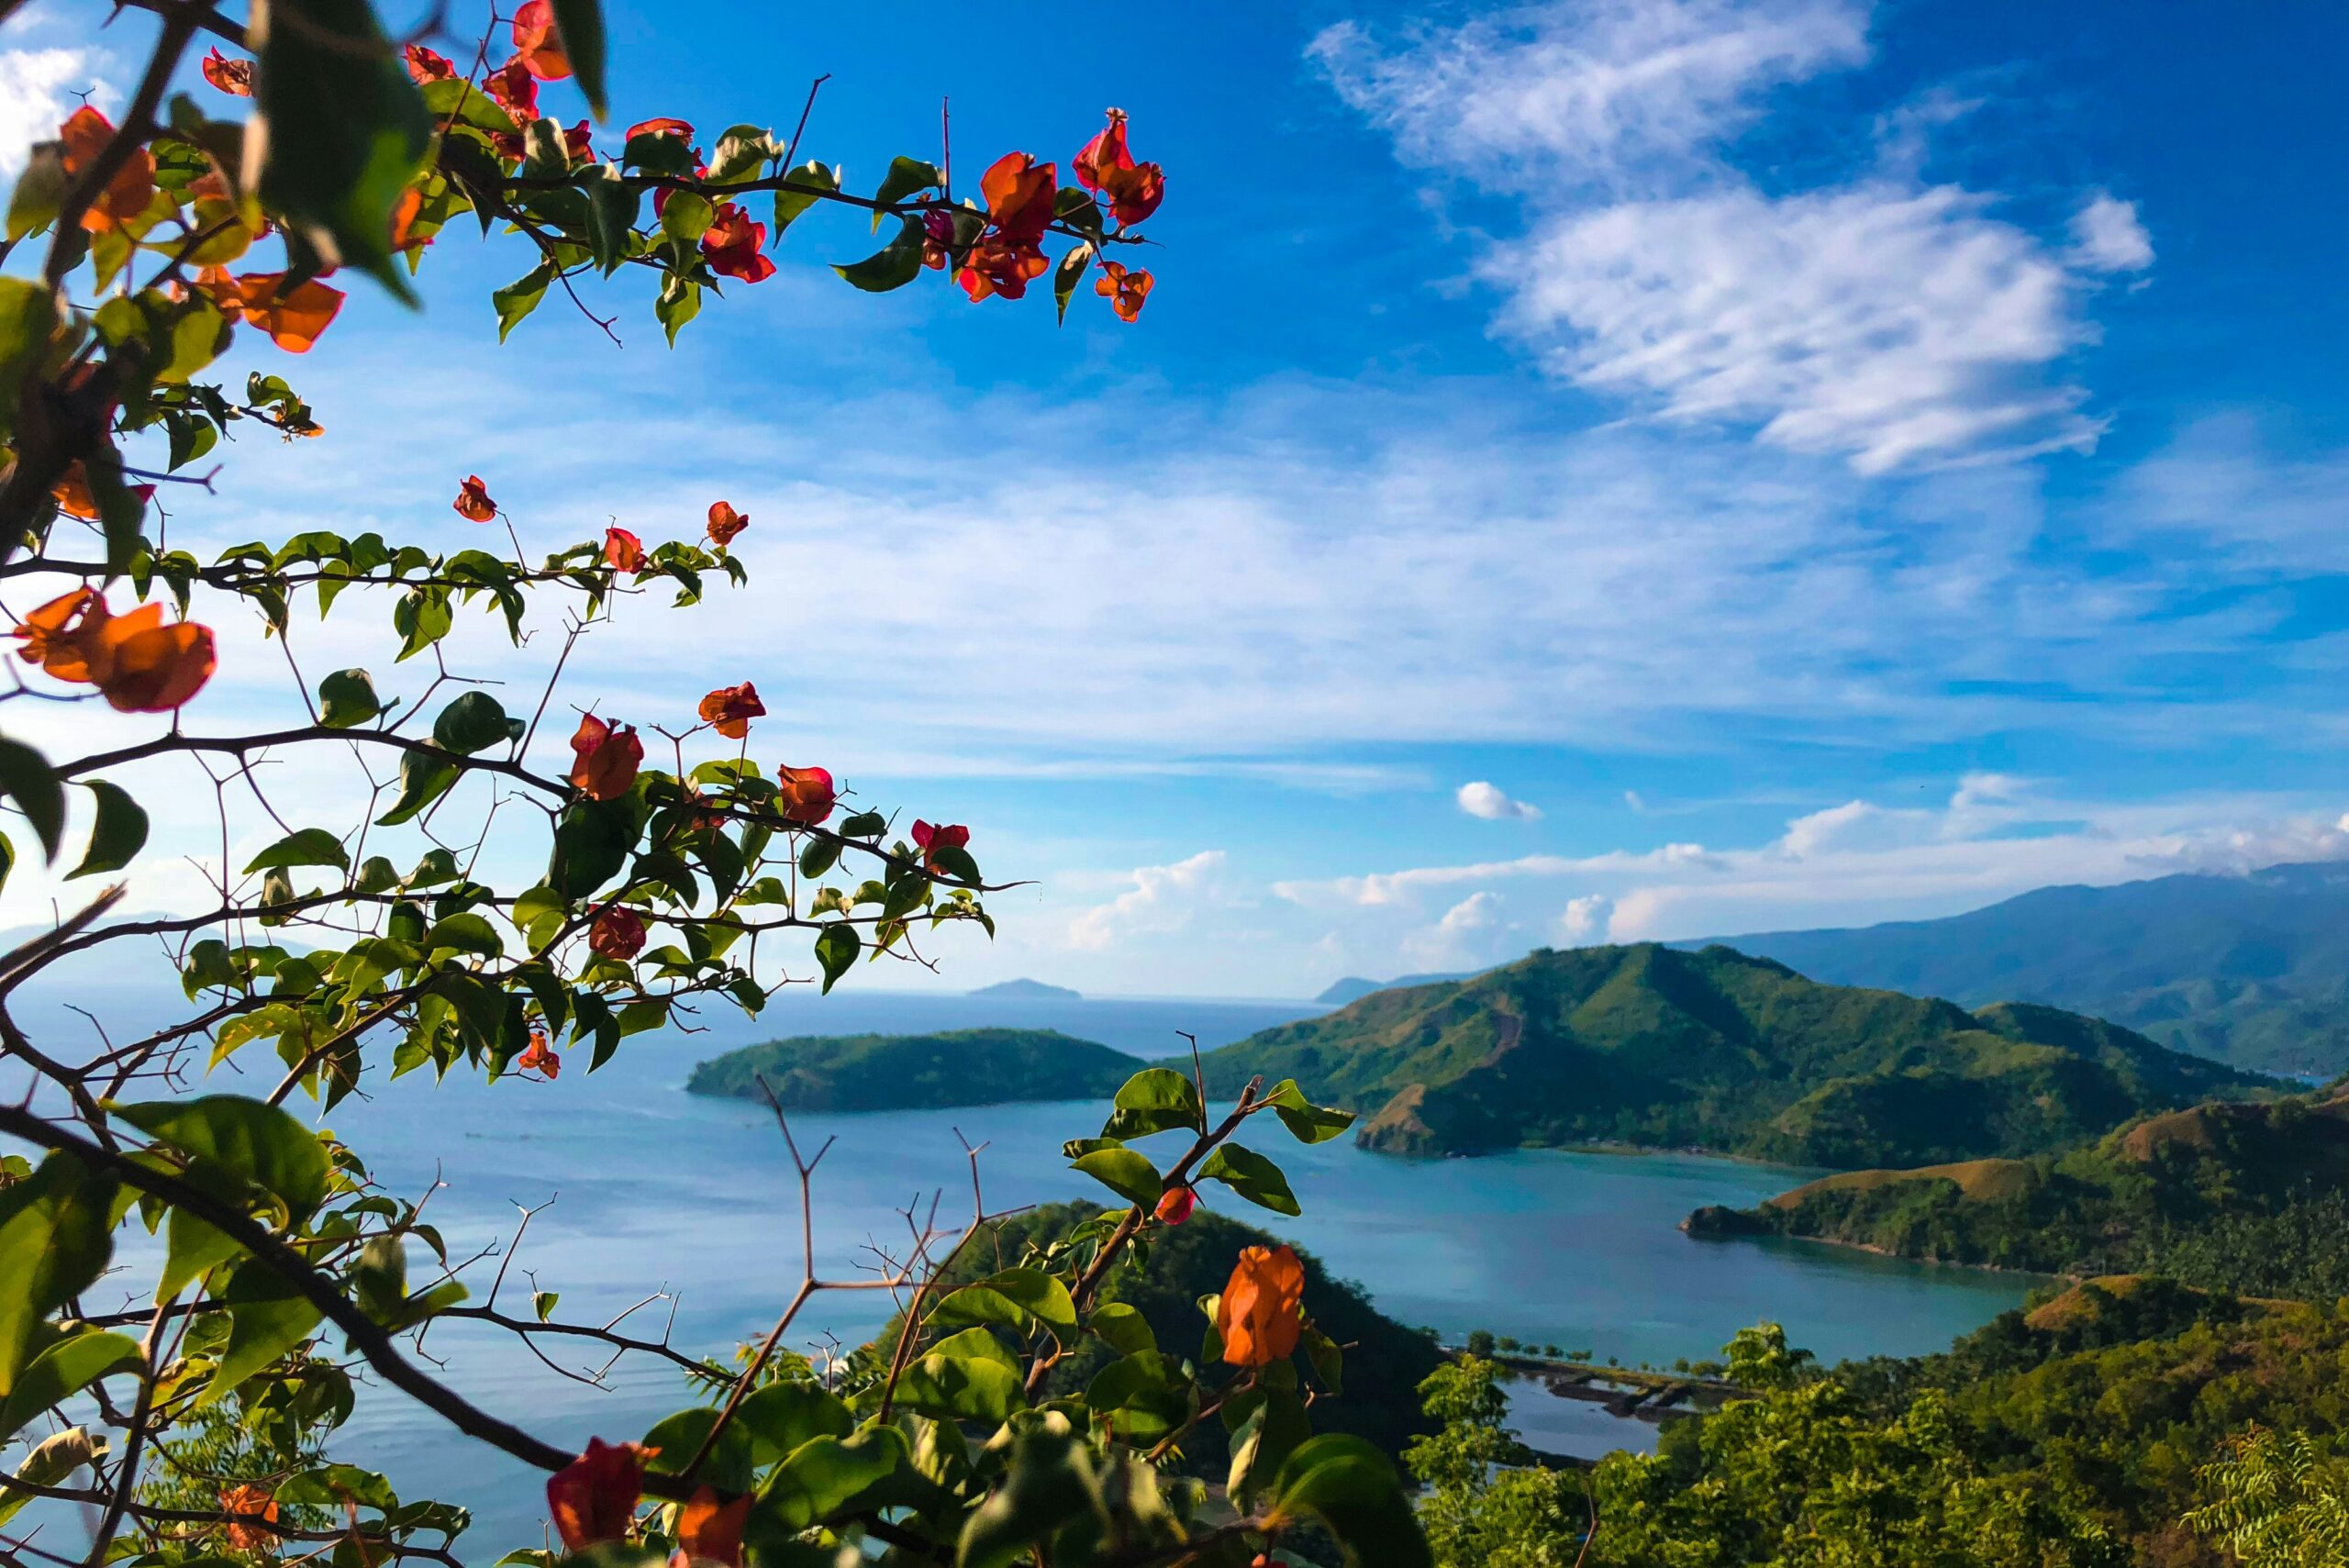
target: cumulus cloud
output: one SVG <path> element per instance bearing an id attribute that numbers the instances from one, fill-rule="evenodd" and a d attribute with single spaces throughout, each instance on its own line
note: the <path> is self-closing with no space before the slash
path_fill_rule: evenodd
<path id="1" fill-rule="evenodd" d="M 1460 808 L 1468 815 L 1486 820 L 1534 820 L 1542 815 L 1539 808 L 1526 802 L 1513 798 L 1489 782 L 1476 781 L 1461 785 L 1455 796 Z"/>
<path id="2" fill-rule="evenodd" d="M 1080 951 L 1099 951 L 1125 939 L 1142 934 L 1163 935 L 1186 927 L 1199 905 L 1213 895 L 1228 862 L 1225 851 L 1210 849 L 1172 864 L 1138 868 L 1130 873 L 1133 886 L 1111 900 L 1083 911 L 1069 923 L 1068 945 Z"/>
<path id="3" fill-rule="evenodd" d="M 1571 899 L 1560 917 L 1558 924 L 1561 936 L 1568 946 L 1588 945 L 1603 938 L 1606 921 L 1613 901 L 1603 895 L 1591 894 Z"/>
<path id="4" fill-rule="evenodd" d="M 1831 0 L 1617 0 L 1596 5 L 1548 5 L 1381 42 L 1354 22 L 1325 29 L 1309 50 L 1341 96 L 1392 135 L 1403 160 L 1525 198 L 1527 231 L 1492 242 L 1476 268 L 1507 299 L 1500 325 L 1563 379 L 1620 395 L 1664 420 L 1750 426 L 1766 444 L 1845 458 L 1860 473 L 2093 446 L 2103 425 L 2054 366 L 2095 334 L 2081 306 L 2099 277 L 2149 266 L 2152 250 L 2131 204 L 2094 192 L 2078 210 L 2066 248 L 1997 215 L 1997 195 L 1919 179 L 1921 139 L 1965 106 L 1936 100 L 1886 120 L 1886 154 L 1873 172 L 1810 189 L 1763 189 L 1731 162 L 1727 147 L 1759 115 L 1768 92 L 1866 61 L 1866 7 Z"/>
<path id="5" fill-rule="evenodd" d="M 1408 936 L 1402 945 L 1403 957 L 1415 965 L 1431 966 L 1475 962 L 1486 954 L 1494 936 L 1504 929 L 1501 899 L 1491 891 L 1479 891 L 1453 905 L 1433 925 Z"/>
<path id="6" fill-rule="evenodd" d="M 91 101 L 104 108 L 116 99 L 110 85 L 95 78 L 105 57 L 84 48 L 51 48 L 0 50 L 0 176 L 13 176 L 24 169 L 32 143 L 55 138 L 58 125 L 83 101 L 79 95 L 91 92 Z"/>

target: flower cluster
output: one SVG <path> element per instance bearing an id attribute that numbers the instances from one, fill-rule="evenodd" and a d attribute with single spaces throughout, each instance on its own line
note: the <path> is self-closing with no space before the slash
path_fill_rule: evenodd
<path id="1" fill-rule="evenodd" d="M 14 628 L 20 658 L 58 680 L 93 685 L 117 712 L 172 712 L 192 699 L 209 679 L 217 662 L 212 629 L 189 621 L 164 623 L 161 603 L 144 603 L 123 616 L 112 615 L 101 592 L 83 586 L 40 605 Z"/>

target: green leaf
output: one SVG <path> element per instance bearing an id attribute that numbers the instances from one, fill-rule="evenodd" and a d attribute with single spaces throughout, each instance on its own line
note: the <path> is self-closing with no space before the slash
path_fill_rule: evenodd
<path id="1" fill-rule="evenodd" d="M 1093 1151 L 1073 1162 L 1073 1168 L 1096 1179 L 1130 1201 L 1146 1207 L 1157 1203 L 1164 1188 L 1161 1175 L 1149 1159 L 1131 1150 L 1120 1147 Z"/>
<path id="2" fill-rule="evenodd" d="M 28 280 L 0 277 L 0 439 L 7 437 L 18 408 L 24 379 L 43 362 L 52 333 L 58 323 L 55 294 Z M 31 180 L 41 158 L 38 152 L 24 179 Z M 12 210 L 9 239 L 18 238 Z M 51 152 L 48 161 L 55 168 L 56 157 Z M 21 180 L 18 188 L 20 196 L 26 187 Z"/>
<path id="3" fill-rule="evenodd" d="M 900 156 L 895 158 L 874 195 L 874 200 L 885 207 L 896 203 L 918 190 L 941 186 L 943 176 L 936 164 Z M 872 216 L 872 228 L 876 233 L 885 213 L 876 209 Z"/>
<path id="4" fill-rule="evenodd" d="M 1012 1412 L 1026 1407 L 1019 1372 L 999 1360 L 941 1354 L 933 1351 L 907 1364 L 896 1387 L 895 1403 L 899 1407 L 944 1419 L 978 1421 L 993 1427 L 1009 1418 Z"/>
<path id="5" fill-rule="evenodd" d="M 1082 282 L 1095 253 L 1095 247 L 1087 240 L 1075 245 L 1063 258 L 1054 271 L 1053 290 L 1058 321 L 1064 323 L 1066 311 L 1076 289 Z"/>
<path id="6" fill-rule="evenodd" d="M 321 1314 L 272 1267 L 255 1259 L 242 1264 L 229 1278 L 220 1296 L 229 1316 L 229 1331 L 210 1384 L 198 1402 L 199 1407 L 215 1404 L 245 1380 L 272 1364 L 309 1337 L 321 1320 Z"/>
<path id="7" fill-rule="evenodd" d="M 675 1412 L 653 1425 L 642 1440 L 645 1446 L 661 1451 L 647 1461 L 646 1469 L 654 1473 L 679 1474 L 701 1451 L 717 1420 L 718 1409 L 698 1406 Z M 751 1484 L 753 1440 L 737 1420 L 730 1420 L 696 1474 L 714 1485 L 732 1492 L 745 1489 Z"/>
<path id="8" fill-rule="evenodd" d="M 1341 1347 L 1319 1329 L 1308 1323 L 1302 1330 L 1301 1339 L 1317 1378 L 1331 1395 L 1342 1394 L 1342 1352 Z"/>
<path id="9" fill-rule="evenodd" d="M 1077 1328 L 1074 1306 L 1067 1288 L 1058 1277 L 1036 1268 L 1022 1267 L 1007 1270 L 954 1291 L 939 1302 L 927 1322 L 941 1327 L 961 1324 L 1000 1324 L 1024 1331 L 1031 1322 L 1042 1322 L 1065 1343 Z"/>
<path id="10" fill-rule="evenodd" d="M 106 781 L 90 781 L 86 784 L 95 798 L 95 817 L 87 849 L 81 863 L 69 874 L 67 880 L 122 869 L 139 853 L 149 835 L 149 815 L 120 786 Z"/>
<path id="11" fill-rule="evenodd" d="M 127 1366 L 145 1365 L 138 1342 L 123 1334 L 86 1330 L 54 1341 L 35 1357 L 14 1381 L 0 1407 L 0 1442 L 15 1435 L 38 1415 L 78 1393 L 101 1377 Z"/>
<path id="12" fill-rule="evenodd" d="M 695 192 L 673 188 L 667 200 L 661 204 L 660 227 L 664 236 L 683 246 L 693 246 L 700 240 L 715 220 L 715 207 L 710 200 Z"/>
<path id="13" fill-rule="evenodd" d="M 551 261 L 542 261 L 513 283 L 493 291 L 492 299 L 498 318 L 498 339 L 502 344 L 512 329 L 538 307 L 555 278 L 555 269 Z"/>
<path id="14" fill-rule="evenodd" d="M 841 922 L 827 924 L 817 938 L 814 951 L 824 975 L 822 992 L 827 994 L 839 978 L 854 963 L 862 947 L 859 933 L 853 926 Z"/>
<path id="15" fill-rule="evenodd" d="M 1137 1445 L 1152 1444 L 1187 1422 L 1197 1408 L 1196 1389 L 1174 1361 L 1154 1350 L 1132 1353 L 1105 1366 L 1085 1386 L 1085 1403 L 1097 1416 L 1106 1418 L 1116 1439 Z"/>
<path id="16" fill-rule="evenodd" d="M 783 150 L 763 128 L 741 123 L 728 128 L 715 141 L 705 178 L 708 183 L 723 185 L 745 183 L 758 177 L 770 159 L 779 156 Z"/>
<path id="17" fill-rule="evenodd" d="M 840 852 L 838 844 L 827 838 L 808 840 L 801 852 L 798 862 L 801 876 L 810 879 L 818 879 L 838 862 Z"/>
<path id="18" fill-rule="evenodd" d="M 319 1140 L 286 1111 L 256 1099 L 217 1094 L 188 1100 L 159 1101 L 119 1106 L 116 1114 L 158 1141 L 254 1183 L 281 1198 L 295 1217 L 306 1216 L 326 1199 L 330 1178 L 329 1160 Z"/>
<path id="19" fill-rule="evenodd" d="M 608 112 L 606 89 L 607 43 L 599 0 L 553 0 L 552 10 L 559 39 L 594 117 L 600 122 Z"/>
<path id="20" fill-rule="evenodd" d="M 1293 1136 L 1304 1143 L 1318 1143 L 1337 1137 L 1353 1126 L 1356 1118 L 1353 1113 L 1319 1106 L 1308 1101 L 1293 1079 L 1281 1081 L 1266 1096 L 1266 1101 Z"/>
<path id="21" fill-rule="evenodd" d="M 61 846 L 65 819 L 64 787 L 39 752 L 17 741 L 0 737 L 0 794 L 11 798 L 33 828 L 43 846 L 47 859 L 53 862 Z"/>
<path id="22" fill-rule="evenodd" d="M 420 94 L 429 114 L 436 121 L 447 121 L 494 133 L 510 134 L 514 128 L 513 117 L 477 86 L 462 78 L 450 78 L 421 83 Z"/>
<path id="23" fill-rule="evenodd" d="M 1157 1351 L 1157 1341 L 1146 1318 L 1140 1309 L 1125 1303 L 1108 1303 L 1096 1309 L 1087 1323 L 1089 1330 L 1122 1356 Z"/>
<path id="24" fill-rule="evenodd" d="M 520 739 L 520 721 L 509 717 L 497 701 L 484 691 L 467 691 L 449 705 L 437 717 L 433 732 L 434 740 L 444 749 L 461 755 L 472 755 L 491 746 Z"/>
<path id="25" fill-rule="evenodd" d="M 900 232 L 885 248 L 863 261 L 847 264 L 835 264 L 833 271 L 858 289 L 867 292 L 887 292 L 909 284 L 921 270 L 924 234 L 921 223 L 909 217 L 903 222 Z"/>
<path id="26" fill-rule="evenodd" d="M 1319 1525 L 1339 1544 L 1348 1568 L 1375 1563 L 1380 1568 L 1431 1568 L 1434 1562 L 1392 1463 L 1368 1441 L 1350 1434 L 1326 1433 L 1300 1442 L 1281 1467 L 1274 1485 L 1274 1515 L 1284 1522 L 1302 1518 Z"/>
<path id="27" fill-rule="evenodd" d="M 1178 1071 L 1163 1067 L 1152 1067 L 1136 1073 L 1122 1085 L 1113 1099 L 1113 1113 L 1103 1128 L 1102 1137 L 1127 1140 L 1174 1129 L 1206 1131 L 1206 1114 L 1193 1078 Z"/>
<path id="28" fill-rule="evenodd" d="M 608 163 L 594 164 L 585 186 L 589 196 L 589 222 L 587 229 L 593 259 L 603 274 L 609 276 L 629 255 L 634 240 L 634 229 L 641 209 L 641 190 L 626 183 L 618 166 Z"/>
<path id="29" fill-rule="evenodd" d="M 73 1472 L 103 1453 L 104 1443 L 94 1443 L 86 1429 L 76 1426 L 54 1433 L 36 1444 L 15 1472 L 17 1479 L 39 1486 L 61 1486 Z M 34 1500 L 34 1493 L 0 1489 L 0 1523 L 4 1523 Z"/>
<path id="30" fill-rule="evenodd" d="M 781 188 L 775 192 L 774 214 L 775 235 L 778 239 L 790 224 L 822 197 L 821 193 L 836 193 L 841 188 L 838 171 L 815 161 L 811 161 L 788 172 L 789 185 L 802 188 Z"/>
<path id="31" fill-rule="evenodd" d="M 352 668 L 334 673 L 322 679 L 318 690 L 321 725 L 330 728 L 350 728 L 364 723 L 384 711 L 365 669 Z"/>
<path id="32" fill-rule="evenodd" d="M 697 316 L 701 304 L 702 288 L 700 284 L 681 275 L 672 274 L 665 279 L 656 303 L 656 317 L 664 328 L 669 343 L 673 346 L 679 330 Z"/>
<path id="33" fill-rule="evenodd" d="M 6 239 L 11 244 L 53 223 L 61 209 L 63 198 L 72 183 L 64 169 L 61 141 L 38 142 L 30 150 L 28 163 L 13 192 L 6 214 Z M 19 284 L 24 289 L 36 289 L 36 284 Z M 9 412 L 14 413 L 14 398 L 10 398 Z"/>
<path id="34" fill-rule="evenodd" d="M 819 1437 L 844 1438 L 856 1428 L 855 1418 L 841 1398 L 813 1383 L 777 1382 L 751 1393 L 738 1407 L 735 1421 L 752 1440 L 752 1463 L 762 1469 L 781 1460 L 809 1441 Z"/>
<path id="35" fill-rule="evenodd" d="M 1284 1215 L 1296 1216 L 1302 1212 L 1281 1169 L 1270 1160 L 1241 1145 L 1227 1143 L 1216 1148 L 1199 1168 L 1199 1179 L 1221 1181 L 1248 1201 Z"/>
<path id="36" fill-rule="evenodd" d="M 557 827 L 546 884 L 565 902 L 587 897 L 619 873 L 638 836 L 638 823 L 629 798 L 605 802 L 580 800 L 566 809 Z"/>
<path id="37" fill-rule="evenodd" d="M 1066 1434 L 1038 1429 L 1022 1432 L 1015 1439 L 1004 1479 L 966 1518 L 955 1561 L 959 1568 L 1007 1568 L 1030 1560 L 1032 1550 L 1073 1520 L 1107 1516 L 1100 1481 L 1085 1447 Z"/>
<path id="38" fill-rule="evenodd" d="M 11 1390 L 53 1313 L 96 1281 L 111 1256 L 110 1217 L 117 1184 L 109 1176 L 89 1171 L 70 1154 L 48 1155 L 32 1175 L 0 1189 L 0 1394 Z"/>
<path id="39" fill-rule="evenodd" d="M 15 862 L 15 854 L 13 844 L 4 833 L 0 833 L 0 886 L 4 886 Z"/>
<path id="40" fill-rule="evenodd" d="M 336 835 L 319 827 L 295 830 L 262 851 L 245 867 L 245 874 L 268 869 L 323 865 L 345 871 L 349 869 L 348 852 Z"/>
<path id="41" fill-rule="evenodd" d="M 409 751 L 403 753 L 400 767 L 401 791 L 391 810 L 374 821 L 377 826 L 396 826 L 416 817 L 444 795 L 459 779 L 462 771 L 456 763 L 429 751 Z"/>
<path id="42" fill-rule="evenodd" d="M 1237 1507 L 1250 1507 L 1256 1494 L 1273 1482 L 1292 1452 L 1311 1436 L 1311 1426 L 1301 1397 L 1294 1389 L 1266 1388 L 1245 1397 L 1244 1415 L 1231 1432 L 1227 1493 Z"/>
<path id="43" fill-rule="evenodd" d="M 560 1292 L 534 1291 L 532 1295 L 533 1309 L 538 1321 L 544 1323 L 549 1321 L 560 1299 Z"/>
<path id="44" fill-rule="evenodd" d="M 818 1522 L 852 1510 L 864 1495 L 884 1488 L 910 1460 L 905 1436 L 894 1427 L 866 1428 L 847 1440 L 820 1436 L 805 1442 L 784 1462 L 761 1490 L 746 1536 L 750 1543 L 796 1535 Z"/>
<path id="45" fill-rule="evenodd" d="M 394 207 L 430 150 L 435 127 L 396 45 L 384 36 L 367 0 L 273 0 L 251 7 L 247 37 L 257 57 L 253 123 L 247 128 L 246 144 L 264 149 L 257 183 L 264 205 L 285 217 L 325 256 L 370 273 L 404 302 L 413 296 L 391 264 L 389 244 Z M 292 20 L 279 26 L 281 7 L 294 13 Z"/>

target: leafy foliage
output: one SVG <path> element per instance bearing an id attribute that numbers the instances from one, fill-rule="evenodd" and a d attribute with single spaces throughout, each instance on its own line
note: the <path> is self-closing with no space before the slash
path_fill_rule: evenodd
<path id="1" fill-rule="evenodd" d="M 746 1047 L 697 1064 L 687 1081 L 689 1092 L 763 1100 L 761 1080 L 787 1109 L 863 1110 L 1108 1097 L 1134 1072 L 1134 1062 L 1126 1052 L 1051 1030 L 974 1029 L 917 1036 L 798 1037 Z"/>

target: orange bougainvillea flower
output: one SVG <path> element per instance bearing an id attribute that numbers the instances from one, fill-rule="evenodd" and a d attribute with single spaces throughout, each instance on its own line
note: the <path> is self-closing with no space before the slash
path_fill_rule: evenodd
<path id="1" fill-rule="evenodd" d="M 430 242 L 429 238 L 413 238 L 410 230 L 422 211 L 423 193 L 420 188 L 412 186 L 404 190 L 395 205 L 390 228 L 390 248 L 395 252 L 404 252 Z"/>
<path id="2" fill-rule="evenodd" d="M 762 252 L 767 237 L 767 225 L 753 221 L 739 204 L 728 203 L 718 206 L 711 225 L 699 240 L 703 258 L 714 272 L 751 284 L 763 281 L 776 272 L 774 263 Z"/>
<path id="3" fill-rule="evenodd" d="M 486 523 L 494 519 L 497 510 L 496 505 L 486 490 L 484 481 L 477 475 L 469 475 L 462 484 L 452 505 L 453 509 L 469 520 Z"/>
<path id="4" fill-rule="evenodd" d="M 572 66 L 562 48 L 550 0 L 525 0 L 516 11 L 511 25 L 511 35 L 519 59 L 523 60 L 531 74 L 541 80 L 557 80 L 572 75 Z"/>
<path id="5" fill-rule="evenodd" d="M 747 528 L 751 520 L 748 515 L 738 513 L 730 503 L 721 500 L 711 504 L 707 515 L 707 534 L 716 545 L 726 546 Z"/>
<path id="6" fill-rule="evenodd" d="M 712 1562 L 729 1568 L 740 1568 L 743 1531 L 753 1496 L 746 1493 L 721 1506 L 714 1490 L 706 1485 L 697 1488 L 693 1497 L 680 1509 L 676 1529 L 677 1549 L 672 1559 L 673 1568 L 685 1568 L 693 1562 Z"/>
<path id="7" fill-rule="evenodd" d="M 1180 1226 L 1191 1217 L 1196 1202 L 1196 1190 L 1186 1185 L 1179 1185 L 1169 1189 L 1163 1194 L 1155 1208 L 1156 1218 L 1168 1226 Z"/>
<path id="8" fill-rule="evenodd" d="M 795 768 L 779 765 L 775 810 L 784 820 L 801 826 L 818 826 L 828 818 L 837 804 L 833 776 L 822 767 Z"/>
<path id="9" fill-rule="evenodd" d="M 247 97 L 251 96 L 252 64 L 250 61 L 228 59 L 215 46 L 201 63 L 201 72 L 206 81 L 218 90 L 228 95 Z"/>
<path id="10" fill-rule="evenodd" d="M 1223 1345 L 1223 1360 L 1238 1367 L 1261 1367 L 1286 1358 L 1295 1351 L 1302 1331 L 1301 1304 L 1304 1278 L 1302 1262 L 1288 1246 L 1273 1249 L 1254 1245 L 1243 1249 L 1219 1303 L 1216 1325 Z"/>
<path id="11" fill-rule="evenodd" d="M 168 712 L 184 705 L 199 692 L 217 665 L 212 630 L 194 622 L 163 623 L 161 604 L 144 604 L 119 617 L 112 615 L 100 594 L 83 587 L 38 606 L 12 633 L 20 640 L 19 657 L 59 680 L 95 684 L 111 706 L 119 712 Z"/>
<path id="12" fill-rule="evenodd" d="M 622 1540 L 629 1529 L 642 1488 L 642 1461 L 656 1451 L 632 1442 L 612 1445 L 592 1438 L 585 1452 L 551 1477 L 546 1487 L 551 1518 L 567 1550 L 577 1551 L 594 1544 Z"/>
<path id="13" fill-rule="evenodd" d="M 634 783 L 643 757 L 642 744 L 632 726 L 609 724 L 591 714 L 584 715 L 571 742 L 576 760 L 569 780 L 592 800 L 611 801 L 627 794 Z"/>
<path id="14" fill-rule="evenodd" d="M 1104 275 L 1097 281 L 1096 294 L 1111 298 L 1113 311 L 1122 320 L 1130 323 L 1138 318 L 1154 282 L 1152 274 L 1145 270 L 1130 270 L 1114 261 L 1104 261 L 1101 265 Z"/>
<path id="15" fill-rule="evenodd" d="M 590 950 L 601 956 L 621 962 L 632 959 L 641 951 L 647 939 L 646 928 L 641 918 L 633 911 L 619 905 L 607 905 L 591 922 L 588 940 Z"/>
<path id="16" fill-rule="evenodd" d="M 940 851 L 966 849 L 970 840 L 970 828 L 961 825 L 933 825 L 918 818 L 912 829 L 913 841 L 923 852 L 926 864 L 932 870 L 937 870 L 936 856 Z"/>
<path id="17" fill-rule="evenodd" d="M 740 740 L 747 736 L 750 720 L 767 713 L 752 684 L 747 682 L 740 684 L 711 691 L 701 700 L 698 709 L 700 718 L 713 725 L 719 735 Z"/>
<path id="18" fill-rule="evenodd" d="M 61 510 L 70 516 L 85 520 L 95 520 L 99 516 L 98 504 L 88 484 L 87 471 L 83 461 L 78 459 L 72 462 L 50 492 Z M 128 487 L 143 507 L 154 494 L 155 486 L 150 483 Z"/>
<path id="19" fill-rule="evenodd" d="M 1153 162 L 1137 163 L 1128 149 L 1126 138 L 1127 117 L 1122 110 L 1113 107 L 1108 110 L 1108 124 L 1073 159 L 1073 170 L 1084 188 L 1108 196 L 1115 221 L 1121 227 L 1141 223 L 1159 207 L 1164 192 L 1162 166 Z"/>
<path id="20" fill-rule="evenodd" d="M 1057 192 L 1057 166 L 1050 162 L 1039 164 L 1030 155 L 1015 151 L 996 161 L 982 177 L 981 189 L 990 221 L 1007 239 L 1032 242 L 1041 239 L 1050 224 Z"/>
<path id="21" fill-rule="evenodd" d="M 265 329 L 279 348 L 293 353 L 306 352 L 334 319 L 346 295 L 314 278 L 287 289 L 287 272 L 245 274 L 235 279 L 236 306 L 248 324 Z"/>
<path id="22" fill-rule="evenodd" d="M 531 1030 L 528 1047 L 515 1061 L 516 1069 L 524 1072 L 538 1072 L 550 1081 L 558 1079 L 561 1068 L 561 1059 L 551 1047 L 546 1034 L 540 1030 Z"/>
<path id="23" fill-rule="evenodd" d="M 487 95 L 505 108 L 519 127 L 537 117 L 538 78 L 533 74 L 525 60 L 518 55 L 485 77 L 482 84 Z"/>
<path id="24" fill-rule="evenodd" d="M 615 527 L 607 528 L 604 554 L 607 564 L 615 571 L 640 574 L 645 568 L 646 557 L 640 539 L 629 530 Z"/>
<path id="25" fill-rule="evenodd" d="M 82 226 L 92 232 L 105 231 L 142 214 L 153 200 L 155 164 L 151 153 L 143 146 L 135 149 L 82 217 Z M 63 170 L 69 174 L 78 174 L 96 161 L 116 136 L 116 128 L 104 115 L 85 105 L 61 126 Z"/>
<path id="26" fill-rule="evenodd" d="M 635 124 L 628 128 L 624 139 L 631 139 L 641 133 L 671 137 L 689 141 L 694 134 L 694 127 L 688 122 L 674 117 L 658 117 Z"/>
<path id="27" fill-rule="evenodd" d="M 405 57 L 407 71 L 412 79 L 419 84 L 432 81 L 455 79 L 454 65 L 448 58 L 422 45 L 410 44 L 406 47 Z"/>
<path id="28" fill-rule="evenodd" d="M 1050 265 L 1040 247 L 1032 241 L 1017 240 L 991 233 L 974 244 L 955 279 L 974 303 L 997 294 L 1008 299 L 1022 299 L 1028 284 L 1043 274 Z"/>
<path id="29" fill-rule="evenodd" d="M 226 1514 L 255 1517 L 273 1524 L 279 1517 L 279 1507 L 271 1493 L 259 1485 L 241 1485 L 219 1493 L 220 1507 Z M 262 1523 L 230 1523 L 225 1532 L 228 1544 L 238 1551 L 257 1551 L 272 1545 L 278 1537 Z"/>

